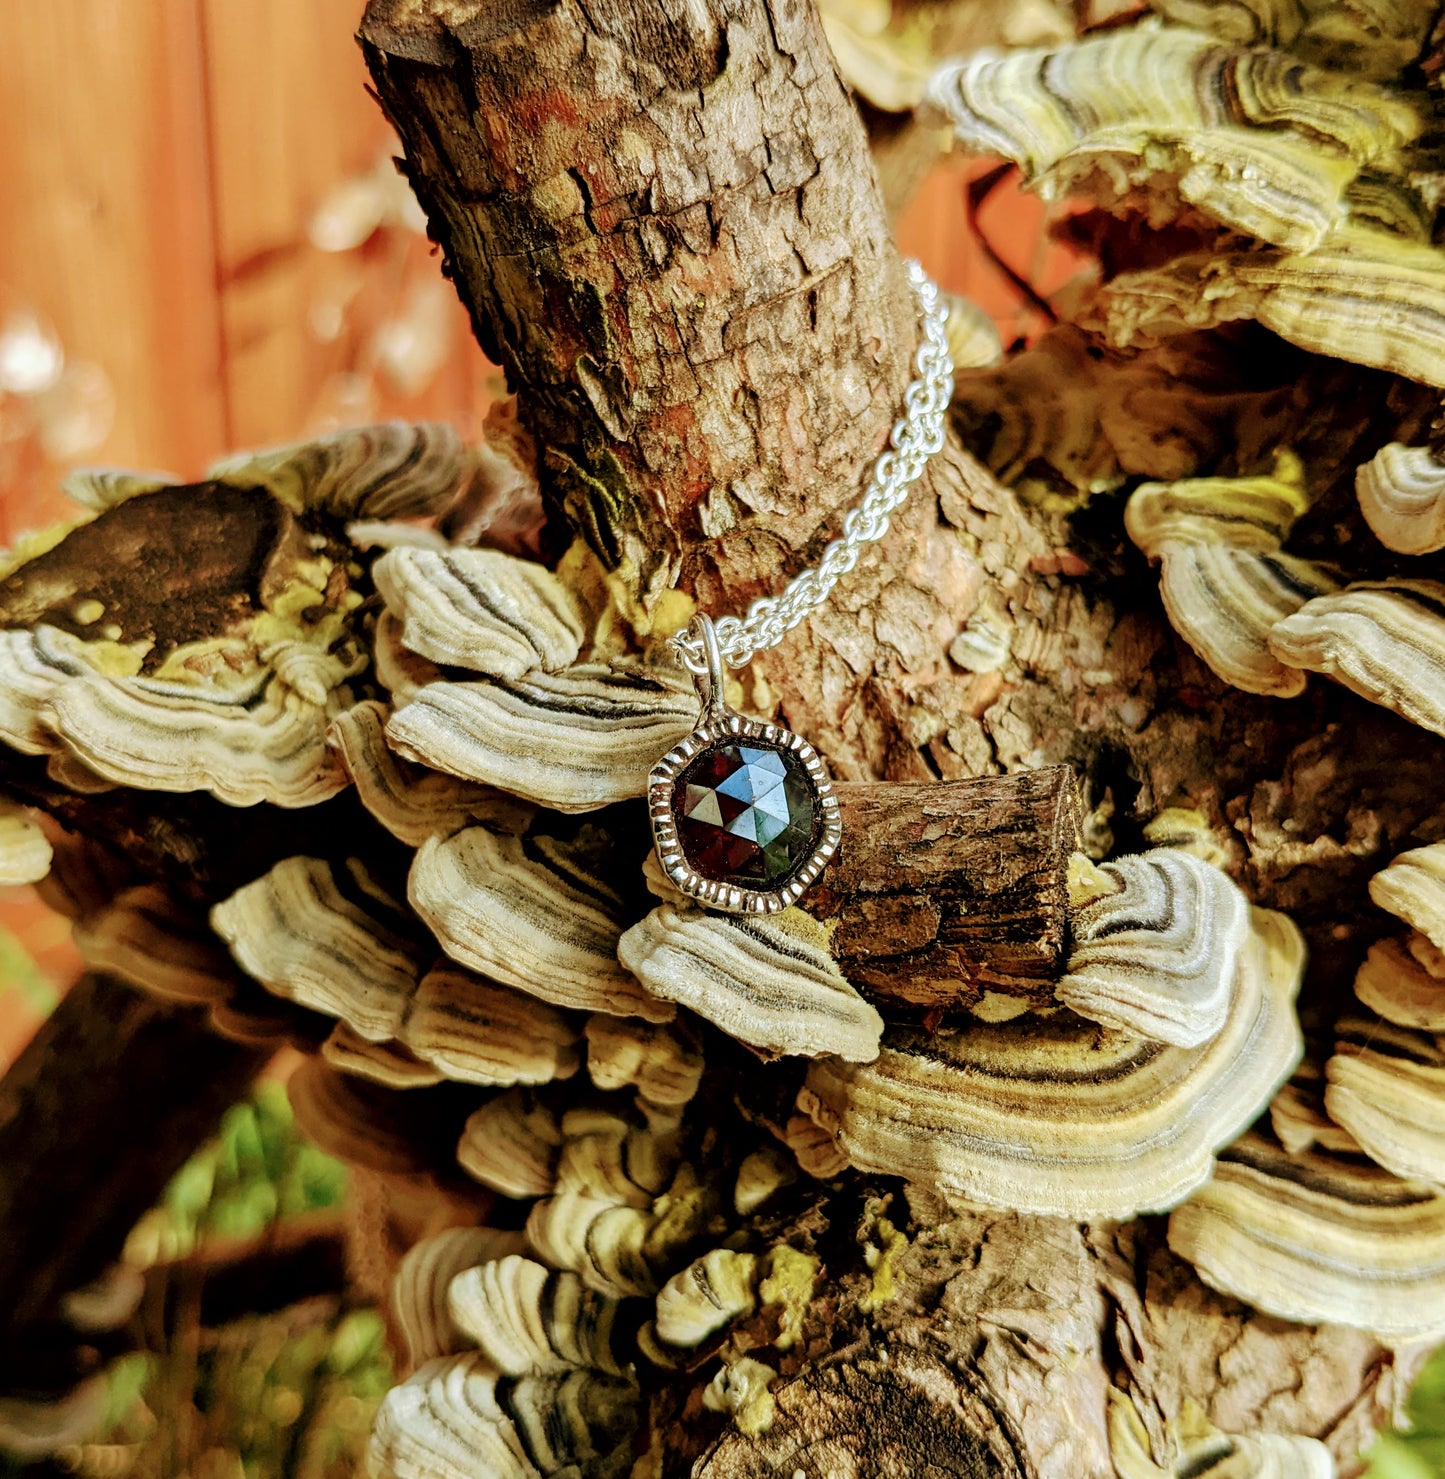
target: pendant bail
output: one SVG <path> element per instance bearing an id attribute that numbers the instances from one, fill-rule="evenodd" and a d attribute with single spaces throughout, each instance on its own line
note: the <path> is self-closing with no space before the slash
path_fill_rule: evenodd
<path id="1" fill-rule="evenodd" d="M 696 614 L 688 628 L 689 635 L 695 639 L 702 649 L 702 661 L 699 665 L 684 656 L 684 664 L 692 674 L 701 707 L 701 722 L 717 721 L 727 713 L 724 698 L 724 665 L 713 622 L 706 614 Z"/>

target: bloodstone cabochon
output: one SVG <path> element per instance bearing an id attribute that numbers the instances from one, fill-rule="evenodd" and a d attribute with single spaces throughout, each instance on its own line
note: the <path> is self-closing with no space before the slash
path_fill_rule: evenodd
<path id="1" fill-rule="evenodd" d="M 814 786 L 802 764 L 792 754 L 757 743 L 738 742 L 715 745 L 691 762 L 675 785 L 672 806 L 682 851 L 690 866 L 706 878 L 756 887 L 779 886 L 811 855 L 816 844 L 818 813 Z"/>

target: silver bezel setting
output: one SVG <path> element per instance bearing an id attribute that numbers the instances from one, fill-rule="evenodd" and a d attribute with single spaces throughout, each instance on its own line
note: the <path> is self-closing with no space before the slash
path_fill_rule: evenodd
<path id="1" fill-rule="evenodd" d="M 729 712 L 705 722 L 656 762 L 649 775 L 648 802 L 658 857 L 667 876 L 676 888 L 710 908 L 737 913 L 773 914 L 791 906 L 817 878 L 836 851 L 842 836 L 841 812 L 832 784 L 815 749 L 800 736 L 782 727 Z M 683 770 L 706 748 L 741 738 L 753 738 L 796 757 L 814 787 L 820 823 L 816 848 L 779 890 L 756 890 L 705 878 L 690 867 L 683 853 L 672 805 L 674 787 Z"/>

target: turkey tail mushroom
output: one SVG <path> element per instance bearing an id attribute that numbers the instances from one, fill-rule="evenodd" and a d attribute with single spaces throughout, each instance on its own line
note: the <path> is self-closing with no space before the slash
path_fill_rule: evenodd
<path id="1" fill-rule="evenodd" d="M 1445 466 L 1430 448 L 1389 443 L 1356 471 L 1356 491 L 1361 511 L 1374 534 L 1387 549 L 1410 555 L 1423 555 L 1445 547 Z"/>
<path id="2" fill-rule="evenodd" d="M 1223 1029 L 1199 1048 L 1181 1048 L 1104 1029 L 1071 1014 L 1017 1017 L 1008 1022 L 928 1033 L 890 1027 L 876 1062 L 860 1066 L 820 1059 L 809 1068 L 807 1110 L 854 1166 L 865 1171 L 899 1175 L 952 1197 L 980 1205 L 1072 1218 L 1118 1218 L 1174 1206 L 1208 1178 L 1216 1148 L 1227 1143 L 1261 1112 L 1300 1059 L 1303 1045 L 1293 1005 L 1305 961 L 1302 937 L 1285 916 L 1255 909 L 1253 930 L 1235 972 L 1232 998 Z"/>
<path id="3" fill-rule="evenodd" d="M 1250 905 L 1236 885 L 1220 870 L 1187 852 L 1161 848 L 1104 864 L 1101 872 L 1117 882 L 1118 890 L 1088 902 L 1072 916 L 1073 948 L 1057 990 L 1058 1000 L 1081 1015 L 1123 1032 L 1192 1049 L 1205 1043 L 1223 1028 L 1231 1003 L 1240 956 L 1251 937 Z"/>
<path id="4" fill-rule="evenodd" d="M 1398 1177 L 1365 1159 L 1316 1149 L 1290 1153 L 1266 1136 L 1252 1132 L 1221 1153 L 1211 1180 L 1170 1214 L 1169 1247 L 1193 1265 L 1207 1284 L 1284 1320 L 1352 1326 L 1404 1341 L 1445 1334 L 1445 1195 Z"/>

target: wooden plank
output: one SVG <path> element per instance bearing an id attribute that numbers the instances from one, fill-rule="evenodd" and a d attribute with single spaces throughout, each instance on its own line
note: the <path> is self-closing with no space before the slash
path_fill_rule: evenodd
<path id="1" fill-rule="evenodd" d="M 833 948 L 848 979 L 877 999 L 929 1009 L 974 1005 L 988 990 L 1038 1001 L 1049 999 L 1066 949 L 1067 866 L 1077 843 L 1076 780 L 1070 767 L 1052 767 L 1010 775 L 937 783 L 858 783 L 837 785 L 844 826 L 843 841 L 835 861 L 800 902 L 809 913 L 834 925 Z"/>
<path id="2" fill-rule="evenodd" d="M 0 282 L 53 321 L 69 356 L 101 365 L 115 390 L 116 412 L 112 435 L 88 460 L 195 471 L 224 444 L 219 325 L 215 301 L 200 30 L 192 5 L 141 0 L 47 0 L 11 8 L 0 65 L 0 199 L 6 203 L 0 238 Z M 39 522 L 56 507 L 44 468 L 36 471 L 35 511 L 10 510 L 22 522 Z"/>

